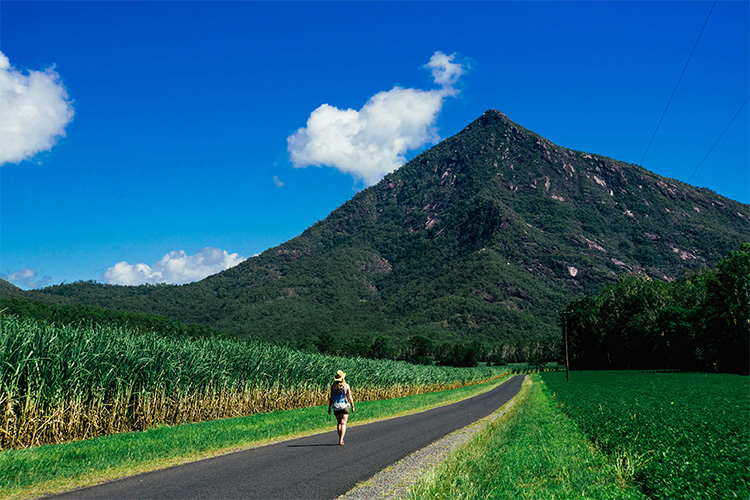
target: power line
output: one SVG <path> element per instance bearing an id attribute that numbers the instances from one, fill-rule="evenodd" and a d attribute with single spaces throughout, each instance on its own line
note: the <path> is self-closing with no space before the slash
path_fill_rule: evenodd
<path id="1" fill-rule="evenodd" d="M 725 133 L 729 128 L 740 113 L 741 111 L 748 102 L 750 100 L 750 96 L 748 96 L 720 135 L 719 136 L 701 161 L 686 182 L 688 184 L 700 167 L 708 157 Z"/>
<path id="2" fill-rule="evenodd" d="M 684 66 L 676 84 L 665 108 L 658 123 L 656 128 L 646 149 L 640 163 L 642 165 L 658 131 L 680 83 L 687 67 L 692 57 L 708 21 L 715 6 L 718 0 L 714 0 L 714 1 L 692 49 L 690 54 Z"/>

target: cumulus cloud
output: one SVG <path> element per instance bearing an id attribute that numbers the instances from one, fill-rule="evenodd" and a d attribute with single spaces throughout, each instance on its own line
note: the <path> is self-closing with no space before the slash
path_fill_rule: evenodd
<path id="1" fill-rule="evenodd" d="M 275 186 L 280 187 L 284 186 L 284 182 L 280 180 L 278 176 L 274 175 L 273 178 L 273 182 Z"/>
<path id="2" fill-rule="evenodd" d="M 379 92 L 370 98 L 360 110 L 337 108 L 328 104 L 323 104 L 312 112 L 305 127 L 299 129 L 287 139 L 290 158 L 296 168 L 311 166 L 330 166 L 364 181 L 368 185 L 372 185 L 404 163 L 406 152 L 440 140 L 435 125 L 445 98 L 459 93 L 454 86 L 465 71 L 465 65 L 455 62 L 455 54 L 447 55 L 436 51 L 425 67 L 431 70 L 433 79 L 440 89 L 426 90 L 396 87 L 388 91 Z"/>
<path id="3" fill-rule="evenodd" d="M 230 254 L 226 251 L 216 248 L 207 247 L 197 251 L 195 255 L 188 255 L 182 250 L 170 252 L 152 266 L 142 263 L 132 264 L 122 261 L 107 269 L 103 276 L 108 283 L 119 285 L 135 285 L 165 283 L 172 284 L 184 284 L 200 280 L 206 277 L 237 265 L 246 259 L 235 253 Z"/>
<path id="4" fill-rule="evenodd" d="M 13 68 L 5 55 L 0 51 L 0 165 L 7 163 L 19 163 L 39 152 L 51 149 L 60 137 L 65 137 L 65 127 L 73 118 L 74 112 L 71 102 L 65 89 L 60 81 L 59 75 L 51 68 L 44 71 L 29 71 L 27 75 Z"/>
<path id="5" fill-rule="evenodd" d="M 48 284 L 51 278 L 50 276 L 44 276 L 37 280 L 37 271 L 30 268 L 24 268 L 12 273 L 0 275 L 4 279 L 14 284 L 23 288 L 39 288 Z"/>

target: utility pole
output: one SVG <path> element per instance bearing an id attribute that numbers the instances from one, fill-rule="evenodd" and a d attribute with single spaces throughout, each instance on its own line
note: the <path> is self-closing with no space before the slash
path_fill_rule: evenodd
<path id="1" fill-rule="evenodd" d="M 565 346 L 566 373 L 566 382 L 570 383 L 569 382 L 569 357 L 568 336 L 567 321 L 567 317 L 568 311 L 563 311 L 564 324 Z"/>

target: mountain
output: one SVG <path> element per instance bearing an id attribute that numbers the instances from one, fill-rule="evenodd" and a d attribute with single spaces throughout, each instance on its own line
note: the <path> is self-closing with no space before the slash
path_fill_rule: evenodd
<path id="1" fill-rule="evenodd" d="M 470 338 L 490 342 L 558 335 L 557 314 L 571 299 L 595 292 L 622 273 L 639 273 L 661 280 L 673 280 L 693 270 L 715 265 L 721 257 L 750 239 L 750 207 L 702 189 L 656 175 L 635 165 L 558 146 L 517 124 L 498 111 L 489 110 L 456 135 L 439 143 L 353 198 L 295 238 L 223 272 L 193 284 L 126 287 L 81 282 L 25 292 L 23 296 L 56 303 L 79 303 L 165 315 L 175 320 L 205 324 L 230 333 L 300 344 L 326 333 L 341 341 L 386 334 L 398 338 L 418 334 L 437 340 Z"/>

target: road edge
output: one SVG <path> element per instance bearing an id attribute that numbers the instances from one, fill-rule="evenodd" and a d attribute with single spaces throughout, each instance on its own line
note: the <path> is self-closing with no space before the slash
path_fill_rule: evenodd
<path id="1" fill-rule="evenodd" d="M 527 390 L 531 383 L 531 378 L 526 374 L 520 391 L 514 397 L 493 413 L 463 428 L 457 430 L 404 458 L 357 485 L 346 493 L 340 496 L 335 500 L 349 500 L 398 499 L 406 497 L 410 488 L 422 477 L 433 470 L 445 461 L 454 453 L 469 443 L 473 437 L 494 421 L 505 416 L 515 404 L 517 397 Z"/>

